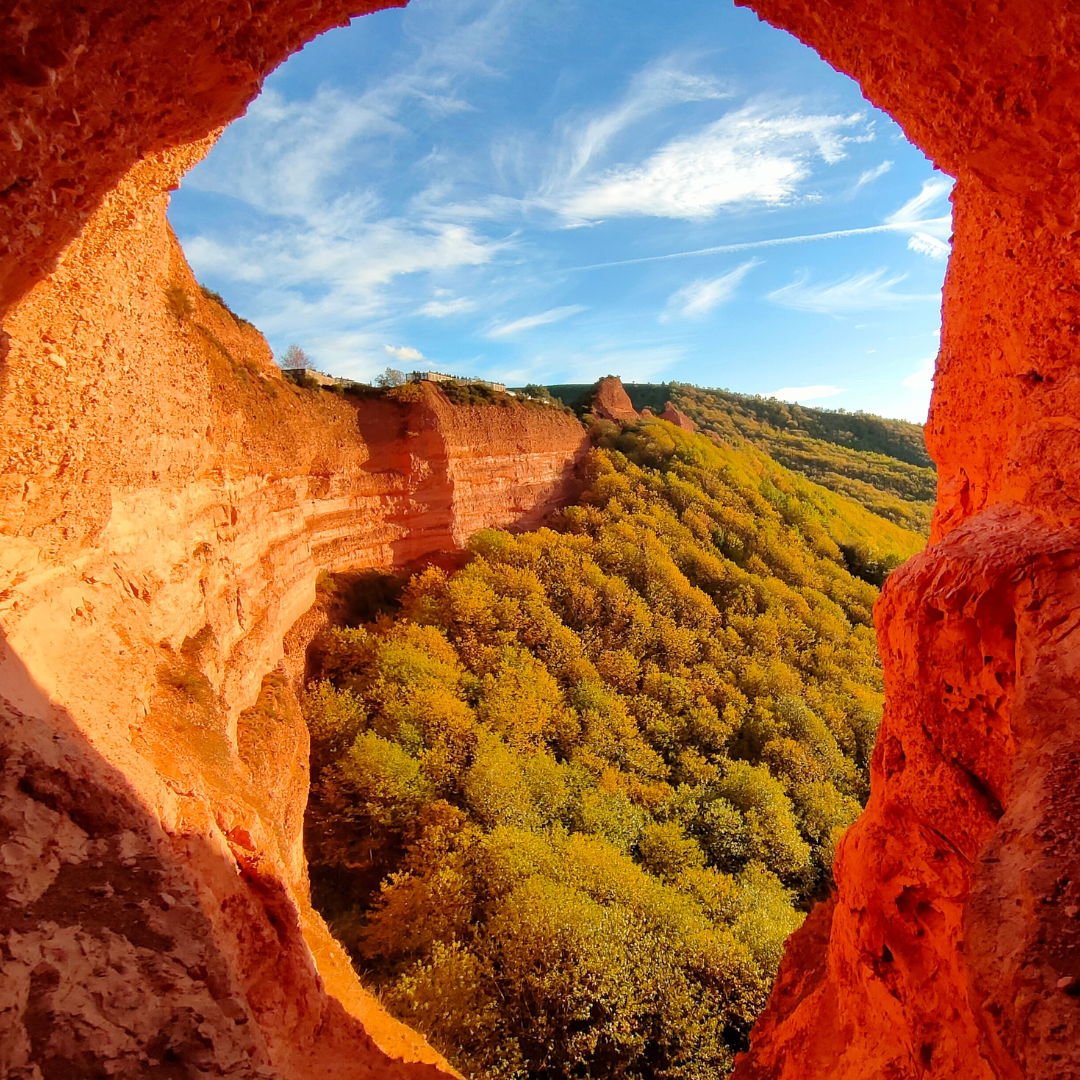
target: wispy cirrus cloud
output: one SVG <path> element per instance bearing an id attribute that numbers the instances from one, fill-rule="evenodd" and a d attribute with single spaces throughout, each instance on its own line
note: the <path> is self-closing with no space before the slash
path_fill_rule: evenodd
<path id="1" fill-rule="evenodd" d="M 888 271 L 882 268 L 874 271 L 865 271 L 831 282 L 813 283 L 807 273 L 800 274 L 794 282 L 769 293 L 767 298 L 777 304 L 800 311 L 834 315 L 902 306 L 914 303 L 940 300 L 939 294 L 908 294 L 895 291 L 895 287 L 907 278 L 905 274 L 888 275 Z"/>
<path id="2" fill-rule="evenodd" d="M 408 109 L 418 106 L 430 116 L 443 117 L 475 110 L 462 89 L 469 77 L 495 75 L 490 62 L 508 33 L 514 0 L 498 0 L 474 10 L 447 11 L 447 23 L 429 40 L 420 44 L 412 60 L 356 94 L 324 83 L 306 97 L 290 98 L 269 85 L 250 106 L 242 124 L 229 127 L 213 153 L 186 177 L 185 184 L 197 189 L 227 194 L 257 208 L 279 214 L 303 216 L 307 209 L 331 196 L 333 180 L 353 180 L 356 169 L 384 156 L 387 139 L 396 144 L 411 138 Z"/>
<path id="3" fill-rule="evenodd" d="M 456 5 L 427 43 L 420 42 L 412 60 L 363 88 L 352 90 L 327 84 L 300 96 L 288 96 L 271 84 L 252 105 L 242 122 L 229 128 L 211 155 L 184 180 L 184 187 L 234 200 L 241 207 L 221 229 L 182 236 L 185 251 L 197 274 L 247 286 L 254 301 L 245 310 L 268 335 L 299 336 L 325 367 L 333 357 L 352 372 L 358 363 L 369 369 L 379 361 L 379 324 L 397 307 L 417 308 L 403 279 L 426 274 L 437 280 L 492 261 L 509 243 L 485 237 L 471 222 L 425 214 L 405 205 L 381 180 L 384 167 L 415 138 L 412 122 L 416 116 L 447 117 L 473 110 L 463 91 L 471 78 L 496 74 L 489 64 L 505 35 L 516 0 L 496 0 L 479 6 Z M 463 303 L 435 298 L 424 314 L 441 318 L 465 309 Z"/>
<path id="4" fill-rule="evenodd" d="M 452 299 L 434 299 L 423 304 L 417 310 L 417 314 L 432 318 L 445 318 L 470 312 L 476 309 L 476 302 L 467 298 L 460 297 Z"/>
<path id="5" fill-rule="evenodd" d="M 696 279 L 673 294 L 669 300 L 667 309 L 661 317 L 664 322 L 676 315 L 693 319 L 703 318 L 720 306 L 733 298 L 738 287 L 752 269 L 761 264 L 761 260 L 751 259 L 723 275 L 713 278 Z"/>
<path id="6" fill-rule="evenodd" d="M 410 222 L 398 219 L 365 220 L 354 208 L 340 204 L 322 213 L 309 213 L 302 225 L 280 226 L 237 242 L 203 236 L 192 237 L 185 245 L 186 255 L 197 273 L 213 273 L 237 280 L 272 285 L 275 290 L 299 288 L 338 298 L 340 303 L 368 312 L 381 307 L 381 287 L 402 275 L 489 263 L 501 246 L 477 235 L 467 227 L 444 223 Z"/>
<path id="7" fill-rule="evenodd" d="M 907 245 L 908 249 L 936 260 L 947 259 L 951 251 L 951 245 L 925 232 L 917 232 L 909 238 Z"/>
<path id="8" fill-rule="evenodd" d="M 585 173 L 590 165 L 607 150 L 616 137 L 648 117 L 674 105 L 711 100 L 720 100 L 732 96 L 730 90 L 712 76 L 695 74 L 681 69 L 670 56 L 649 65 L 633 77 L 626 94 L 612 109 L 582 120 L 564 120 L 561 125 L 560 151 L 548 182 L 549 190 L 563 189 Z"/>
<path id="9" fill-rule="evenodd" d="M 723 209 L 753 204 L 782 205 L 796 200 L 800 184 L 811 175 L 813 162 L 835 163 L 845 156 L 845 144 L 866 125 L 863 114 L 835 115 L 804 114 L 795 107 L 751 102 L 692 134 L 669 141 L 641 164 L 614 167 L 590 176 L 572 176 L 554 206 L 563 217 L 573 221 L 640 216 L 698 220 L 714 216 Z"/>
<path id="10" fill-rule="evenodd" d="M 926 218 L 933 210 L 943 206 L 952 189 L 953 180 L 943 177 L 932 177 L 923 183 L 919 192 L 896 211 L 884 219 L 886 224 L 911 233 L 907 245 L 909 250 L 936 260 L 946 259 L 952 250 L 949 241 L 952 229 L 951 212 L 934 218 Z"/>
<path id="11" fill-rule="evenodd" d="M 939 176 L 930 178 L 924 181 L 918 194 L 907 201 L 896 211 L 885 219 L 887 223 L 895 223 L 915 221 L 922 219 L 932 207 L 944 201 L 952 190 L 953 180 Z"/>
<path id="12" fill-rule="evenodd" d="M 582 305 L 570 305 L 553 308 L 540 313 L 520 318 L 511 322 L 498 325 L 487 332 L 487 338 L 498 339 L 508 338 L 529 329 L 562 321 L 585 310 Z"/>
<path id="13" fill-rule="evenodd" d="M 857 191 L 870 184 L 886 174 L 892 169 L 894 163 L 890 160 L 885 160 L 875 168 L 866 170 L 861 173 L 853 189 Z"/>

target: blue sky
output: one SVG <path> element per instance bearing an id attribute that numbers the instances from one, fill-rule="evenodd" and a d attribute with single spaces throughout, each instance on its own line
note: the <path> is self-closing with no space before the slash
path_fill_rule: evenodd
<path id="1" fill-rule="evenodd" d="M 510 383 L 588 381 L 612 372 L 629 381 L 677 380 L 923 421 L 940 326 L 940 293 L 949 247 L 951 182 L 906 141 L 898 127 L 810 50 L 725 0 L 687 0 L 674 6 L 634 0 L 416 0 L 408 8 L 369 15 L 312 42 L 269 77 L 263 93 L 174 194 L 169 215 L 197 276 L 264 332 L 278 355 L 294 341 L 326 372 L 367 380 L 389 365 L 482 376 Z"/>

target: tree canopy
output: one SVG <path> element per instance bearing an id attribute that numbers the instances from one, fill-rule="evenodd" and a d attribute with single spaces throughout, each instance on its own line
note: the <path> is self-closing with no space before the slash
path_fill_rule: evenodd
<path id="1" fill-rule="evenodd" d="M 488 529 L 472 538 L 468 563 L 453 573 L 432 566 L 410 579 L 393 614 L 326 634 L 305 706 L 312 737 L 313 792 L 307 833 L 314 899 L 391 1012 L 426 1035 L 467 1075 L 492 1078 L 715 1078 L 726 1074 L 768 992 L 785 939 L 828 885 L 835 847 L 867 796 L 867 765 L 881 711 L 882 685 L 870 618 L 878 588 L 869 580 L 921 548 L 922 538 L 787 470 L 753 447 L 728 448 L 655 419 L 623 428 L 601 423 L 583 498 L 544 528 L 519 535 Z"/>

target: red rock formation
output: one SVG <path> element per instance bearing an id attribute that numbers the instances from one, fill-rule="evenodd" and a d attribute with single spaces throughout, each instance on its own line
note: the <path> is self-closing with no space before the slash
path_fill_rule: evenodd
<path id="1" fill-rule="evenodd" d="M 621 422 L 639 419 L 640 415 L 635 409 L 619 378 L 615 376 L 608 376 L 599 380 L 593 395 L 592 411 L 595 416 L 604 419 Z"/>
<path id="2" fill-rule="evenodd" d="M 666 403 L 664 411 L 660 414 L 660 419 L 667 421 L 684 430 L 691 433 L 697 430 L 696 424 L 684 413 L 668 401 Z"/>
<path id="3" fill-rule="evenodd" d="M 0 375 L 8 480 L 2 494 L 3 762 L 0 1071 L 15 1078 L 50 1075 L 189 1073 L 302 1077 L 418 1075 L 438 1067 L 432 1054 L 398 1030 L 368 1038 L 379 1022 L 303 901 L 295 804 L 303 779 L 304 733 L 270 682 L 250 705 L 290 623 L 310 601 L 313 569 L 418 550 L 404 523 L 416 492 L 431 492 L 424 535 L 454 536 L 454 501 L 426 461 L 389 443 L 369 456 L 346 401 L 306 398 L 275 380 L 251 333 L 202 300 L 162 233 L 160 193 L 197 152 L 189 147 L 241 112 L 267 70 L 318 30 L 381 4 L 331 0 L 11 0 L 1 8 L 0 96 L 7 147 L 0 164 L 0 311 L 64 259 L 4 323 L 15 344 Z M 945 291 L 945 323 L 928 439 L 941 476 L 933 545 L 890 580 L 877 611 L 889 700 L 874 762 L 871 806 L 840 847 L 836 904 L 816 911 L 793 943 L 740 1077 L 1066 1077 L 1080 1075 L 1075 998 L 1077 764 L 1076 705 L 1077 327 L 1080 17 L 1067 0 L 752 0 L 753 7 L 853 75 L 939 165 L 957 177 L 954 251 Z M 187 293 L 193 310 L 171 310 L 160 301 L 170 278 Z M 475 472 L 452 465 L 444 472 L 475 493 Z M 394 411 L 367 422 L 393 427 Z"/>
<path id="4" fill-rule="evenodd" d="M 1062 0 L 999 0 L 993 4 L 812 0 L 750 0 L 751 7 L 816 47 L 831 63 L 857 77 L 868 97 L 891 112 L 920 147 L 954 176 L 954 248 L 944 292 L 944 327 L 927 438 L 940 475 L 932 545 L 889 579 L 876 612 L 887 690 L 886 713 L 873 759 L 871 803 L 839 848 L 836 904 L 814 916 L 790 944 L 776 989 L 736 1073 L 737 1078 L 1080 1077 L 1080 1012 L 1077 1005 L 1080 894 L 1077 699 L 1080 654 L 1071 636 L 1077 619 L 1078 433 L 1076 333 L 1080 329 L 1076 104 L 1080 82 L 1080 16 Z"/>
<path id="5" fill-rule="evenodd" d="M 8 0 L 0 6 L 0 147 L 0 313 L 46 273 L 106 195 L 136 163 L 150 154 L 201 140 L 240 115 L 260 89 L 265 75 L 310 38 L 355 16 L 387 7 L 404 6 L 403 0 L 198 0 L 120 0 Z"/>
<path id="6" fill-rule="evenodd" d="M 319 569 L 397 565 L 459 543 L 476 528 L 534 520 L 561 500 L 588 441 L 581 424 L 560 410 L 523 407 L 457 408 L 432 387 L 411 405 L 299 389 L 282 379 L 260 334 L 199 290 L 165 221 L 166 191 L 206 147 L 199 145 L 146 158 L 106 198 L 51 273 L 14 306 L 3 325 L 10 338 L 0 399 L 0 632 L 3 745 L 0 805 L 0 942 L 0 1076 L 145 1075 L 159 1068 L 241 1076 L 345 1077 L 433 1075 L 447 1066 L 424 1042 L 389 1019 L 361 989 L 346 959 L 308 904 L 301 827 L 307 789 L 307 735 L 287 681 L 271 676 L 289 630 L 312 604 Z M 290 643 L 302 652 L 304 629 Z"/>

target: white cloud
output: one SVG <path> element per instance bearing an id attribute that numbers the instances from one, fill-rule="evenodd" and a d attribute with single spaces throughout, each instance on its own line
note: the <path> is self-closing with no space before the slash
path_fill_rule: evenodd
<path id="1" fill-rule="evenodd" d="M 811 285 L 808 275 L 803 274 L 792 283 L 767 294 L 771 301 L 796 310 L 827 314 L 837 314 L 902 306 L 909 303 L 941 299 L 937 294 L 927 295 L 896 293 L 893 288 L 907 277 L 902 274 L 887 277 L 885 268 L 874 271 L 866 271 L 832 282 Z"/>
<path id="2" fill-rule="evenodd" d="M 524 330 L 561 321 L 585 310 L 584 306 L 576 305 L 570 305 L 552 309 L 538 314 L 521 318 L 512 322 L 499 325 L 487 332 L 487 337 L 497 339 L 511 336 Z"/>
<path id="3" fill-rule="evenodd" d="M 668 303 L 668 310 L 661 318 L 666 321 L 673 312 L 688 318 L 702 318 L 733 297 L 738 286 L 753 268 L 761 264 L 761 260 L 752 259 L 721 276 L 710 279 L 698 279 L 673 294 Z"/>
<path id="4" fill-rule="evenodd" d="M 319 325 L 323 329 L 354 327 L 358 319 L 368 320 L 387 311 L 387 290 L 396 279 L 418 273 L 442 274 L 490 262 L 506 243 L 489 241 L 464 226 L 442 222 L 427 223 L 390 218 L 368 221 L 362 201 L 341 199 L 325 207 L 309 209 L 301 222 L 267 222 L 259 232 L 232 241 L 201 236 L 184 240 L 185 253 L 197 275 L 262 286 L 259 296 L 261 310 L 251 312 L 263 331 L 273 335 L 279 327 Z"/>
<path id="5" fill-rule="evenodd" d="M 846 389 L 827 384 L 819 384 L 799 387 L 785 387 L 768 393 L 763 396 L 785 401 L 797 403 L 809 402 L 829 398 L 847 392 Z"/>
<path id="6" fill-rule="evenodd" d="M 890 171 L 894 163 L 890 160 L 885 160 L 875 168 L 863 171 L 860 176 L 855 186 L 856 191 L 878 179 Z"/>
<path id="7" fill-rule="evenodd" d="M 458 90 L 468 76 L 494 74 L 487 57 L 498 55 L 510 27 L 513 3 L 496 0 L 471 19 L 468 7 L 450 10 L 429 41 L 420 43 L 414 59 L 357 94 L 322 85 L 307 99 L 290 101 L 271 85 L 251 104 L 242 123 L 228 128 L 213 153 L 184 179 L 187 186 L 228 194 L 271 213 L 300 216 L 325 197 L 332 180 L 345 176 L 354 187 L 357 171 L 362 176 L 369 162 L 385 161 L 387 140 L 407 140 L 411 134 L 406 109 L 418 103 L 430 114 L 441 117 L 474 109 Z"/>
<path id="8" fill-rule="evenodd" d="M 309 100 L 288 101 L 273 88 L 266 88 L 250 107 L 243 124 L 227 129 L 215 151 L 184 179 L 184 185 L 228 195 L 266 212 L 298 217 L 319 201 L 326 182 L 348 163 L 350 152 L 367 140 L 406 133 L 394 117 L 401 102 L 384 93 L 372 92 L 356 98 L 323 86 Z"/>
<path id="9" fill-rule="evenodd" d="M 583 115 L 577 113 L 561 118 L 552 134 L 540 139 L 521 131 L 499 137 L 491 146 L 491 174 L 482 180 L 488 190 L 473 200 L 455 198 L 445 165 L 439 171 L 439 177 L 413 203 L 431 216 L 461 221 L 528 216 L 538 210 L 561 215 L 566 200 L 597 173 L 600 159 L 610 155 L 617 141 L 652 116 L 678 104 L 727 99 L 732 93 L 715 77 L 680 70 L 674 57 L 663 57 L 635 74 L 624 96 L 608 111 Z M 572 216 L 561 220 L 561 228 L 576 228 L 592 223 Z"/>
<path id="10" fill-rule="evenodd" d="M 947 259 L 951 251 L 950 245 L 925 232 L 918 232 L 910 237 L 907 245 L 908 249 L 936 260 Z"/>
<path id="11" fill-rule="evenodd" d="M 433 318 L 443 318 L 472 311 L 476 306 L 475 302 L 466 298 L 458 298 L 450 300 L 435 299 L 427 302 L 418 309 L 417 314 Z"/>
<path id="12" fill-rule="evenodd" d="M 933 387 L 933 379 L 935 372 L 936 357 L 931 356 L 921 361 L 915 371 L 902 380 L 903 385 L 929 397 Z"/>
<path id="13" fill-rule="evenodd" d="M 723 208 L 749 204 L 781 205 L 795 201 L 800 183 L 810 175 L 812 161 L 819 159 L 831 164 L 845 157 L 846 131 L 864 120 L 862 115 L 806 115 L 792 109 L 784 113 L 756 102 L 731 112 L 695 134 L 670 141 L 641 165 L 616 167 L 568 188 L 557 208 L 569 220 L 582 221 L 631 216 L 652 216 L 694 220 L 712 217 Z"/>
<path id="14" fill-rule="evenodd" d="M 426 357 L 418 350 L 413 347 L 405 346 L 392 346 L 387 343 L 384 347 L 385 351 L 400 361 L 417 361 L 426 359 Z"/>
<path id="15" fill-rule="evenodd" d="M 945 177 L 931 177 L 923 182 L 919 193 L 886 219 L 887 223 L 910 222 L 920 220 L 930 208 L 948 196 L 953 186 L 953 181 Z"/>
<path id="16" fill-rule="evenodd" d="M 647 67 L 635 76 L 626 95 L 614 109 L 581 123 L 565 125 L 559 162 L 555 169 L 558 186 L 563 186 L 581 174 L 591 162 L 607 148 L 616 136 L 648 116 L 676 104 L 708 100 L 720 100 L 731 95 L 716 78 L 687 73 L 676 69 L 666 59 Z"/>
<path id="17" fill-rule="evenodd" d="M 902 380 L 902 384 L 910 393 L 897 395 L 898 414 L 917 423 L 924 423 L 928 414 L 936 365 L 936 357 L 930 356 L 920 361 L 914 371 Z"/>
<path id="18" fill-rule="evenodd" d="M 253 299 L 244 310 L 273 339 L 299 340 L 321 367 L 362 375 L 386 360 L 380 344 L 398 333 L 391 315 L 415 309 L 423 293 L 407 281 L 409 275 L 431 275 L 440 283 L 452 283 L 457 272 L 489 262 L 513 241 L 487 239 L 467 219 L 455 220 L 403 204 L 395 185 L 385 185 L 387 162 L 397 162 L 413 137 L 417 107 L 436 117 L 471 109 L 461 90 L 469 77 L 497 75 L 486 59 L 498 54 L 513 21 L 516 0 L 496 0 L 486 5 L 451 4 L 437 20 L 429 41 L 422 41 L 423 27 L 411 43 L 412 58 L 384 78 L 368 82 L 366 89 L 346 90 L 322 87 L 303 100 L 289 100 L 271 86 L 253 103 L 245 118 L 227 130 L 211 155 L 185 178 L 184 185 L 217 193 L 247 204 L 231 223 L 211 234 L 181 237 L 192 266 L 201 277 L 240 284 Z M 451 312 L 432 309 L 434 318 Z"/>
<path id="19" fill-rule="evenodd" d="M 915 223 L 926 226 L 926 221 L 922 220 L 930 209 L 946 200 L 953 187 L 953 181 L 947 177 L 935 176 L 924 181 L 918 194 L 910 199 L 884 221 L 889 224 Z M 951 222 L 951 212 L 943 220 Z"/>

